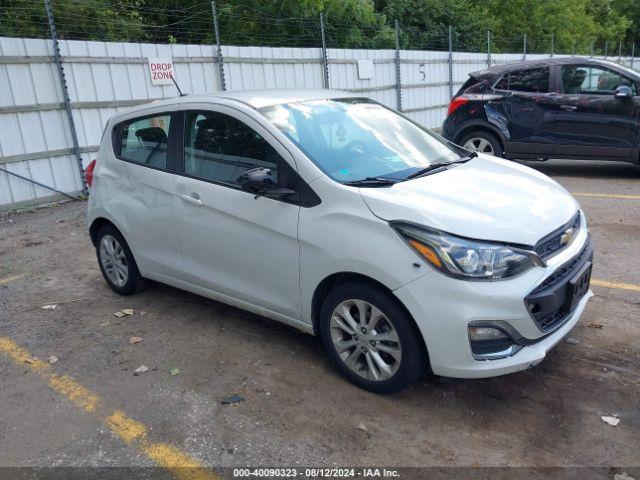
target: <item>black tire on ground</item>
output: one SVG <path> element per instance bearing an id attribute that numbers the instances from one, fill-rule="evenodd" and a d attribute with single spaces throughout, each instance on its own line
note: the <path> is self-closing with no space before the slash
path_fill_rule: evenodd
<path id="1" fill-rule="evenodd" d="M 134 258 L 124 238 L 121 234 L 113 225 L 108 224 L 101 227 L 98 232 L 96 238 L 96 254 L 99 266 L 105 280 L 112 290 L 121 295 L 128 296 L 140 291 L 144 285 L 144 280 L 140 273 Z M 101 257 L 100 248 L 102 240 L 107 235 L 109 235 L 117 240 L 122 248 L 126 261 L 126 265 L 128 269 L 128 276 L 126 282 L 122 285 L 115 284 L 109 277 L 106 272 Z"/>
<path id="2" fill-rule="evenodd" d="M 503 145 L 497 136 L 484 130 L 475 130 L 463 136 L 458 144 L 464 147 L 466 143 L 475 138 L 474 144 L 479 145 L 483 144 L 483 140 L 491 146 L 493 153 L 485 151 L 484 153 L 491 154 L 498 157 L 504 157 Z"/>
<path id="3" fill-rule="evenodd" d="M 320 335 L 324 346 L 331 360 L 336 367 L 349 381 L 362 388 L 380 394 L 389 394 L 399 391 L 416 382 L 427 369 L 428 359 L 424 353 L 422 339 L 413 321 L 392 295 L 380 288 L 363 283 L 338 283 L 324 300 L 319 321 Z M 369 380 L 357 374 L 347 366 L 339 355 L 332 341 L 330 324 L 331 316 L 338 305 L 349 299 L 363 300 L 378 308 L 389 319 L 396 331 L 400 340 L 402 354 L 399 366 L 395 374 L 386 380 Z"/>

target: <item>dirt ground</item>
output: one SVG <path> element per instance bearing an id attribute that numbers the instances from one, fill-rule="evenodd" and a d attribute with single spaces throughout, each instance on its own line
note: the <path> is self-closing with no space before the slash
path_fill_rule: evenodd
<path id="1" fill-rule="evenodd" d="M 594 296 L 570 337 L 578 342 L 561 342 L 540 365 L 524 372 L 494 379 L 465 381 L 430 377 L 397 395 L 381 396 L 362 391 L 341 378 L 329 363 L 318 340 L 249 313 L 156 283 L 139 294 L 125 299 L 112 292 L 101 277 L 85 226 L 85 204 L 75 203 L 0 216 L 0 283 L 0 318 L 0 337 L 9 338 L 38 358 L 58 357 L 51 371 L 67 375 L 99 396 L 101 408 L 122 411 L 147 427 L 149 439 L 171 445 L 206 466 L 313 465 L 440 466 L 640 466 L 640 291 L 593 285 Z M 68 397 L 51 388 L 36 371 L 0 353 L 0 466 L 142 466 L 154 464 L 148 455 L 124 441 L 97 416 L 78 408 Z M 623 164 L 554 161 L 531 165 L 552 176 L 576 194 L 628 195 L 630 197 L 577 196 L 587 215 L 596 250 L 593 279 L 640 286 L 640 168 Z M 602 422 L 601 415 L 616 414 L 621 422 L 615 427 Z M 245 400 L 228 406 L 220 401 L 235 393 Z M 113 312 L 132 307 L 135 315 L 116 318 Z M 150 371 L 134 376 L 134 369 L 145 364 Z M 59 304 L 54 311 L 39 308 L 49 302 Z M 139 344 L 128 343 L 131 336 L 142 337 Z"/>

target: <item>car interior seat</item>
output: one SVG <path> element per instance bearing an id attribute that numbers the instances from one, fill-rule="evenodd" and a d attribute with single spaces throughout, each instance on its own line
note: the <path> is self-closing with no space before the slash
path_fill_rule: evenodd
<path id="1" fill-rule="evenodd" d="M 565 93 L 572 94 L 578 94 L 582 92 L 582 86 L 585 79 L 587 75 L 586 71 L 582 69 L 567 69 L 563 75 L 563 82 Z"/>

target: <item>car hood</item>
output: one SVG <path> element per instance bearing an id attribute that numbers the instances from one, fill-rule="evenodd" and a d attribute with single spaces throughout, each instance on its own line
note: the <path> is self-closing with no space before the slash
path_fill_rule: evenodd
<path id="1" fill-rule="evenodd" d="M 388 188 L 360 188 L 361 195 L 373 214 L 384 220 L 407 221 L 461 236 L 477 239 L 529 245 L 533 245 L 544 236 L 568 222 L 579 208 L 578 203 L 563 187 L 549 177 L 525 166 L 486 155 L 481 156 L 441 172 L 398 183 Z"/>

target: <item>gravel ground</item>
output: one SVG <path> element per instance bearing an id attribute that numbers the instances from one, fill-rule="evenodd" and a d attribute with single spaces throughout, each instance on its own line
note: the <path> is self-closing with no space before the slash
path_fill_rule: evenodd
<path id="1" fill-rule="evenodd" d="M 102 280 L 84 222 L 85 205 L 79 202 L 0 216 L 0 279 L 15 275 L 23 276 L 0 286 L 0 336 L 11 338 L 39 358 L 58 357 L 54 372 L 67 374 L 100 396 L 102 404 L 111 410 L 120 409 L 147 426 L 151 438 L 168 443 L 208 466 L 287 465 L 468 466 L 640 466 L 640 295 L 637 291 L 593 286 L 595 296 L 571 335 L 578 343 L 560 343 L 539 366 L 524 372 L 487 380 L 465 381 L 430 377 L 397 395 L 379 396 L 361 390 L 344 381 L 327 361 L 319 341 L 257 316 L 156 283 L 137 295 L 125 299 L 113 293 Z M 26 366 L 16 364 L 0 352 L 0 466 L 151 466 L 149 458 L 118 438 L 99 418 L 78 409 Z M 594 279 L 640 285 L 640 199 L 577 196 L 587 214 L 596 247 Z M 555 161 L 531 165 L 554 177 L 572 192 L 640 195 L 640 168 L 623 164 Z M 239 393 L 246 400 L 232 405 L 221 405 L 222 398 Z M 615 427 L 603 423 L 601 415 L 618 414 L 621 423 Z M 113 312 L 133 307 L 134 315 L 116 319 Z M 38 308 L 44 303 L 59 303 L 55 311 Z M 143 364 L 149 371 L 136 377 L 132 371 Z M 131 336 L 142 337 L 140 344 L 128 344 Z M 180 368 L 179 375 L 170 375 L 171 368 Z"/>

